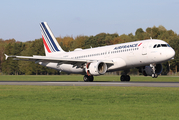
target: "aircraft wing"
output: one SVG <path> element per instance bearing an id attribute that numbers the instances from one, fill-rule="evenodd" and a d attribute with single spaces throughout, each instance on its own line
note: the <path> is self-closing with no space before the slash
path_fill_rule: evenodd
<path id="1" fill-rule="evenodd" d="M 30 56 L 19 56 L 11 55 L 9 56 L 5 54 L 6 60 L 10 57 L 14 58 L 14 60 L 18 60 L 29 61 L 34 61 L 35 63 L 44 62 L 49 62 L 60 63 L 60 62 L 68 64 L 81 63 L 96 62 L 101 61 L 108 64 L 112 64 L 114 63 L 113 60 L 98 60 L 82 59 L 74 59 L 66 58 L 52 57 L 40 56 L 36 56 L 36 55 L 32 57 Z"/>

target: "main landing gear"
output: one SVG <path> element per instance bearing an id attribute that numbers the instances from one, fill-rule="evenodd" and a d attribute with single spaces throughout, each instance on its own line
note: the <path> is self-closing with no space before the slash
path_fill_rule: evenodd
<path id="1" fill-rule="evenodd" d="M 85 75 L 83 79 L 85 83 L 86 82 L 93 82 L 94 78 L 91 74 L 91 76 Z M 121 75 L 120 79 L 122 82 L 126 81 L 130 81 L 130 76 L 128 75 Z"/>
<path id="2" fill-rule="evenodd" d="M 122 82 L 125 81 L 130 81 L 130 76 L 128 75 L 121 75 L 120 79 Z"/>
<path id="3" fill-rule="evenodd" d="M 93 82 L 94 78 L 91 74 L 91 76 L 85 75 L 83 79 L 85 83 L 86 82 Z"/>
<path id="4" fill-rule="evenodd" d="M 130 70 L 128 69 L 126 70 L 124 70 L 120 78 L 121 82 L 123 82 L 127 81 L 125 82 L 130 81 L 130 76 L 126 74 L 130 72 Z"/>

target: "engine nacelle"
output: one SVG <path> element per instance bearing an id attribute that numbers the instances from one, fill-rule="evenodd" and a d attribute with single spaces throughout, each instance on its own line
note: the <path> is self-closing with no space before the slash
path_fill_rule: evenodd
<path id="1" fill-rule="evenodd" d="M 107 66 L 106 63 L 100 62 L 94 62 L 90 63 L 87 63 L 86 68 L 85 70 L 88 76 L 92 75 L 97 76 L 97 75 L 101 75 L 105 74 L 107 70 Z"/>
<path id="2" fill-rule="evenodd" d="M 152 76 L 153 72 L 153 70 L 151 66 L 144 66 L 141 71 L 140 69 L 139 72 L 142 72 L 144 76 Z M 156 64 L 155 68 L 155 72 L 157 75 L 161 74 L 161 73 L 163 69 L 162 65 L 160 64 Z"/>

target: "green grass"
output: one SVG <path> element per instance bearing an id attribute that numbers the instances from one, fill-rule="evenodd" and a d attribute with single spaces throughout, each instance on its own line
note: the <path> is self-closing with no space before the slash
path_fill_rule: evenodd
<path id="1" fill-rule="evenodd" d="M 83 75 L 0 75 L 0 81 L 83 81 Z M 148 77 L 142 76 L 131 76 L 131 81 L 146 81 L 163 82 L 179 82 L 179 77 L 173 76 L 160 76 L 157 78 Z M 114 75 L 104 75 L 100 76 L 94 76 L 94 81 L 120 81 L 120 76 Z"/>
<path id="2" fill-rule="evenodd" d="M 0 86 L 0 119 L 3 120 L 60 120 L 77 120 L 81 119 L 88 120 L 95 120 L 99 119 L 112 120 L 173 120 L 178 120 L 179 116 L 179 88 L 175 88 L 143 87 L 113 87 L 91 86 Z"/>
<path id="3" fill-rule="evenodd" d="M 59 120 L 84 119 L 89 120 L 94 119 L 104 119 L 109 120 L 113 119 L 122 120 L 129 120 L 133 119 L 140 120 L 156 120 L 160 119 L 165 120 L 177 120 L 179 116 L 179 88 L 159 87 L 115 87 L 93 86 L 6 86 L 0 85 L 0 120 L 35 120 L 33 119 L 41 120 Z M 83 75 L 62 75 L 57 76 L 46 75 L 48 76 L 33 75 L 25 76 L 21 75 L 17 76 L 13 75 L 5 76 L 7 75 L 0 75 L 0 81 L 83 81 Z M 179 82 L 179 77 L 160 76 L 156 79 L 152 79 L 151 77 L 135 76 L 131 76 L 131 81 L 144 81 L 167 82 Z M 95 76 L 95 81 L 119 81 L 121 76 L 110 76 L 106 75 L 104 76 Z"/>

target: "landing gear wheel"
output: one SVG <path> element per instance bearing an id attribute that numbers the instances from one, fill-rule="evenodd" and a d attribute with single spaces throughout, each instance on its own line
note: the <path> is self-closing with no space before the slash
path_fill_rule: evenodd
<path id="1" fill-rule="evenodd" d="M 94 78 L 93 76 L 89 76 L 89 82 L 93 82 Z"/>
<path id="2" fill-rule="evenodd" d="M 155 74 L 155 78 L 159 77 L 158 76 L 158 74 Z"/>
<path id="3" fill-rule="evenodd" d="M 121 75 L 120 79 L 121 81 L 125 81 L 125 75 Z"/>
<path id="4" fill-rule="evenodd" d="M 156 74 L 152 74 L 152 78 L 157 78 L 158 76 L 158 74 L 154 73 Z"/>
<path id="5" fill-rule="evenodd" d="M 93 82 L 94 78 L 95 77 L 91 76 L 85 75 L 83 79 L 85 83 L 86 82 Z"/>
<path id="6" fill-rule="evenodd" d="M 88 82 L 89 80 L 89 78 L 86 74 L 83 79 L 85 81 L 83 82 Z"/>
<path id="7" fill-rule="evenodd" d="M 121 76 L 120 80 L 123 81 L 130 81 L 130 76 L 128 75 L 121 75 Z"/>
<path id="8" fill-rule="evenodd" d="M 155 74 L 152 74 L 152 78 L 155 78 Z"/>
<path id="9" fill-rule="evenodd" d="M 130 81 L 130 76 L 128 75 L 126 75 L 126 81 Z"/>

